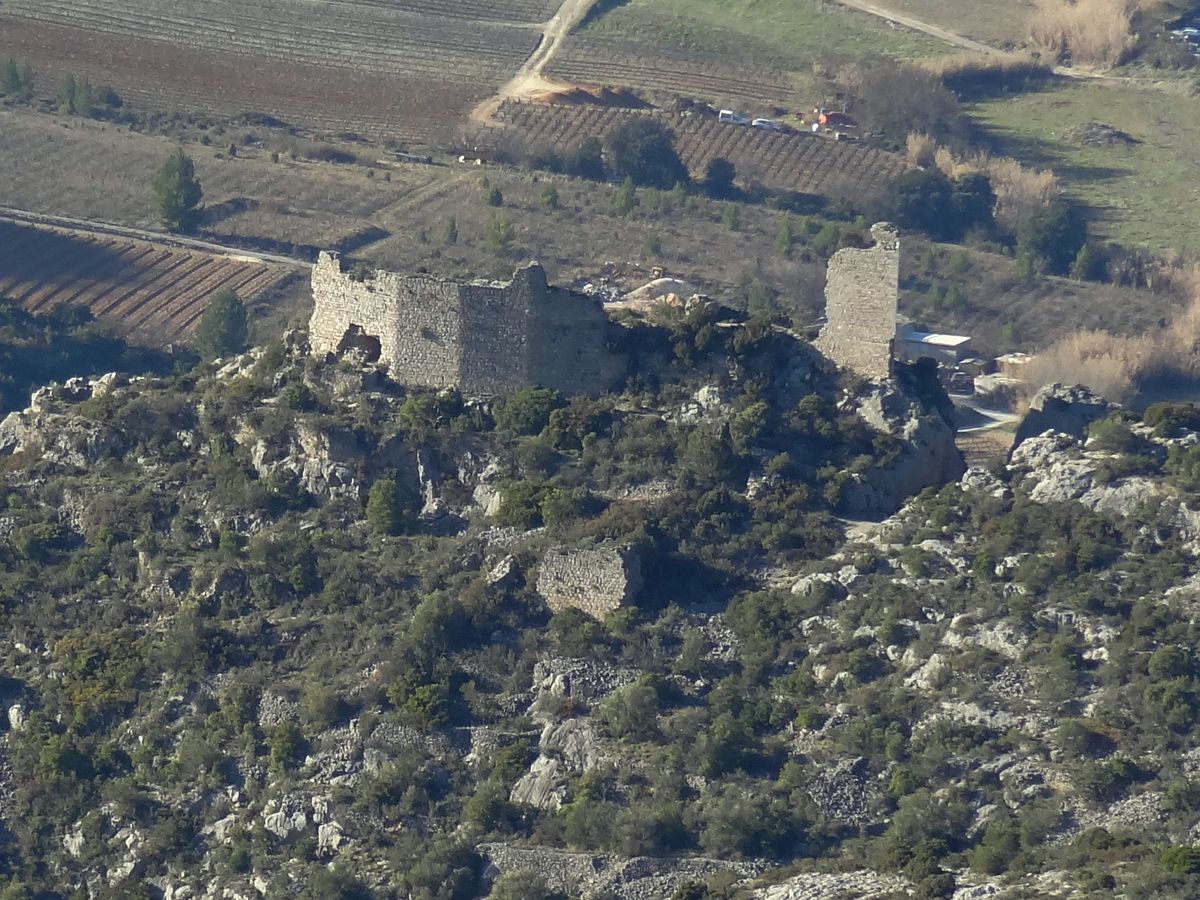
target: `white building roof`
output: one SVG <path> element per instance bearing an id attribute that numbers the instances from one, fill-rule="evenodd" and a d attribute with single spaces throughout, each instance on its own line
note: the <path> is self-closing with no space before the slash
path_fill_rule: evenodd
<path id="1" fill-rule="evenodd" d="M 900 339 L 907 342 L 947 348 L 956 348 L 964 346 L 972 339 L 968 336 L 910 331 L 906 330 L 899 335 Z"/>

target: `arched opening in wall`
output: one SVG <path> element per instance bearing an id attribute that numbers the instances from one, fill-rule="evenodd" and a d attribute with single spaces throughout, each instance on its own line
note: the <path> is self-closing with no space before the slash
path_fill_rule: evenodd
<path id="1" fill-rule="evenodd" d="M 338 357 L 352 357 L 367 363 L 377 362 L 381 356 L 381 343 L 378 337 L 367 334 L 361 325 L 351 324 L 347 329 L 338 344 L 336 353 Z"/>

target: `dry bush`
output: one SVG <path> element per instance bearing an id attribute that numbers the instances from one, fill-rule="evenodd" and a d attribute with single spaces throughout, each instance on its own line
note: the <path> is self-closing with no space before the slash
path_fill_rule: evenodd
<path id="1" fill-rule="evenodd" d="M 1132 29 L 1132 20 L 1139 7 L 1139 0 L 1040 0 L 1038 9 L 1031 20 L 1030 33 L 1032 41 L 1062 61 L 1069 59 L 1072 65 L 1110 68 L 1119 65 L 1137 41 Z"/>
<path id="2" fill-rule="evenodd" d="M 1027 168 L 1016 160 L 1000 157 L 991 157 L 982 162 L 981 169 L 988 175 L 997 198 L 996 219 L 1001 225 L 1014 230 L 1018 225 L 1048 205 L 1059 193 L 1057 178 L 1052 171 Z"/>
<path id="3" fill-rule="evenodd" d="M 1116 337 L 1102 332 L 1081 331 L 1064 337 L 1037 355 L 1029 365 L 1029 384 L 1034 387 L 1057 382 L 1065 384 L 1083 384 L 1111 400 L 1124 402 L 1134 393 L 1134 385 L 1154 355 L 1155 343 L 1152 337 Z"/>
<path id="4" fill-rule="evenodd" d="M 977 155 L 965 160 L 959 159 L 947 148 L 941 147 L 936 150 L 934 158 L 935 164 L 939 170 L 949 178 L 955 180 L 965 175 L 980 172 L 986 172 L 986 155 Z"/>
<path id="5" fill-rule="evenodd" d="M 963 100 L 981 99 L 1033 89 L 1052 74 L 1051 67 L 1044 61 L 1031 54 L 997 53 L 986 55 L 964 54 L 936 58 L 919 63 L 920 67 L 938 77 L 942 84 Z"/>
<path id="6" fill-rule="evenodd" d="M 1005 157 L 994 157 L 986 153 L 978 153 L 964 158 L 955 155 L 949 148 L 933 144 L 932 163 L 949 178 L 955 180 L 969 174 L 982 173 L 987 175 L 997 198 L 995 217 L 1000 225 L 1011 230 L 1048 205 L 1059 193 L 1057 178 L 1052 171 L 1028 168 L 1016 160 Z M 918 152 L 927 159 L 929 155 L 928 135 L 910 134 L 908 145 L 909 161 L 914 162 L 914 154 Z"/>
<path id="7" fill-rule="evenodd" d="M 934 162 L 934 156 L 938 148 L 937 141 L 930 135 L 923 133 L 909 133 L 906 139 L 906 158 L 909 163 L 922 168 L 926 168 Z"/>

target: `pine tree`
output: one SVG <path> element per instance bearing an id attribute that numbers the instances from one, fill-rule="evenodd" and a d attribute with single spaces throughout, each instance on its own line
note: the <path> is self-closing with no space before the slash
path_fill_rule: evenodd
<path id="1" fill-rule="evenodd" d="M 68 73 L 61 84 L 55 99 L 56 105 L 60 111 L 68 113 L 73 112 L 73 108 L 77 87 L 77 83 L 74 75 Z"/>
<path id="2" fill-rule="evenodd" d="M 778 220 L 774 244 L 774 248 L 777 255 L 784 257 L 790 257 L 793 248 L 794 240 L 794 235 L 791 218 L 786 216 Z"/>
<path id="3" fill-rule="evenodd" d="M 153 183 L 155 202 L 168 227 L 175 231 L 189 231 L 195 224 L 197 208 L 203 195 L 201 186 L 195 175 L 194 164 L 181 150 L 177 150 L 166 161 Z"/>
<path id="4" fill-rule="evenodd" d="M 638 204 L 637 191 L 633 178 L 627 176 L 621 187 L 617 191 L 614 197 L 614 211 L 623 216 L 628 216 Z"/>
<path id="5" fill-rule="evenodd" d="M 400 496 L 398 486 L 395 480 L 390 478 L 381 478 L 374 483 L 369 491 L 366 513 L 367 523 L 373 533 L 381 535 L 398 535 L 404 529 L 405 519 L 405 512 Z"/>
<path id="6" fill-rule="evenodd" d="M 240 353 L 246 349 L 248 336 L 247 315 L 245 306 L 232 289 L 226 289 L 216 295 L 205 310 L 197 327 L 193 342 L 197 351 L 203 359 L 210 360 Z"/>
<path id="7" fill-rule="evenodd" d="M 503 256 L 510 252 L 515 235 L 514 229 L 508 218 L 501 213 L 496 213 L 488 222 L 485 229 L 485 244 L 492 253 L 498 256 Z"/>
<path id="8" fill-rule="evenodd" d="M 456 244 L 459 236 L 456 218 L 452 216 L 447 223 L 445 231 L 445 242 L 449 244 Z"/>
<path id="9" fill-rule="evenodd" d="M 34 72 L 30 63 L 26 62 L 22 67 L 20 79 L 20 87 L 17 95 L 18 99 L 24 102 L 30 101 L 33 97 L 34 83 Z"/>

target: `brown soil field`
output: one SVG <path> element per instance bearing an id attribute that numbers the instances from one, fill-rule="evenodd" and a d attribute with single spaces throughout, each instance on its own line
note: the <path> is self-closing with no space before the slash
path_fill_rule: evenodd
<path id="1" fill-rule="evenodd" d="M 828 137 L 795 132 L 783 133 L 719 122 L 710 115 L 679 115 L 662 112 L 654 113 L 674 130 L 679 153 L 694 175 L 702 176 L 709 161 L 720 156 L 733 163 L 744 180 L 751 179 L 770 189 L 828 196 L 851 195 L 859 202 L 881 191 L 888 183 L 908 168 L 904 157 L 852 142 L 835 141 Z M 630 116 L 646 114 L 596 106 L 551 105 L 510 101 L 502 105 L 497 118 L 528 148 L 550 147 L 562 151 L 588 137 L 603 138 Z"/>
<path id="2" fill-rule="evenodd" d="M 290 159 L 289 138 L 261 129 L 213 130 L 209 148 L 192 142 L 184 148 L 193 159 L 204 190 L 204 232 L 218 240 L 235 242 L 268 238 L 276 245 L 341 246 L 368 227 L 374 211 L 395 204 L 447 174 L 445 168 L 403 164 L 377 170 L 372 178 L 369 167 Z M 2 204 L 41 213 L 56 214 L 151 229 L 161 226 L 152 203 L 151 183 L 158 168 L 178 144 L 162 136 L 148 135 L 78 117 L 52 116 L 22 110 L 0 111 L 0 171 L 5 172 Z M 235 159 L 217 149 L 218 140 L 223 148 L 235 142 L 242 146 Z M 276 147 L 282 160 L 271 162 Z"/>
<path id="3" fill-rule="evenodd" d="M 765 114 L 773 107 L 790 108 L 796 105 L 799 94 L 791 78 L 779 69 L 760 68 L 748 65 L 731 66 L 714 55 L 656 48 L 650 53 L 646 47 L 625 39 L 604 37 L 582 33 L 572 35 L 550 64 L 547 75 L 561 80 L 632 88 L 651 97 L 680 96 L 706 100 L 720 105 L 735 104 L 747 110 L 760 110 Z"/>
<path id="4" fill-rule="evenodd" d="M 514 3 L 469 16 L 470 4 L 432 1 L 407 5 L 291 2 L 273 5 L 191 0 L 68 0 L 50 5 L 37 0 L 9 0 L 0 14 L 0 57 L 31 62 L 39 76 L 39 94 L 50 97 L 67 72 L 112 86 L 137 109 L 235 116 L 246 113 L 262 113 L 301 127 L 428 145 L 452 143 L 456 127 L 476 103 L 489 96 L 518 69 L 540 40 L 539 30 L 510 17 L 543 14 L 549 4 L 540 0 Z"/>
<path id="5" fill-rule="evenodd" d="M 158 346 L 187 337 L 212 297 L 221 289 L 232 288 L 248 304 L 279 287 L 296 273 L 289 269 L 236 257 L 222 257 L 134 241 L 0 223 L 0 295 L 35 313 L 63 304 L 85 306 L 97 317 L 113 322 L 135 342 Z"/>

